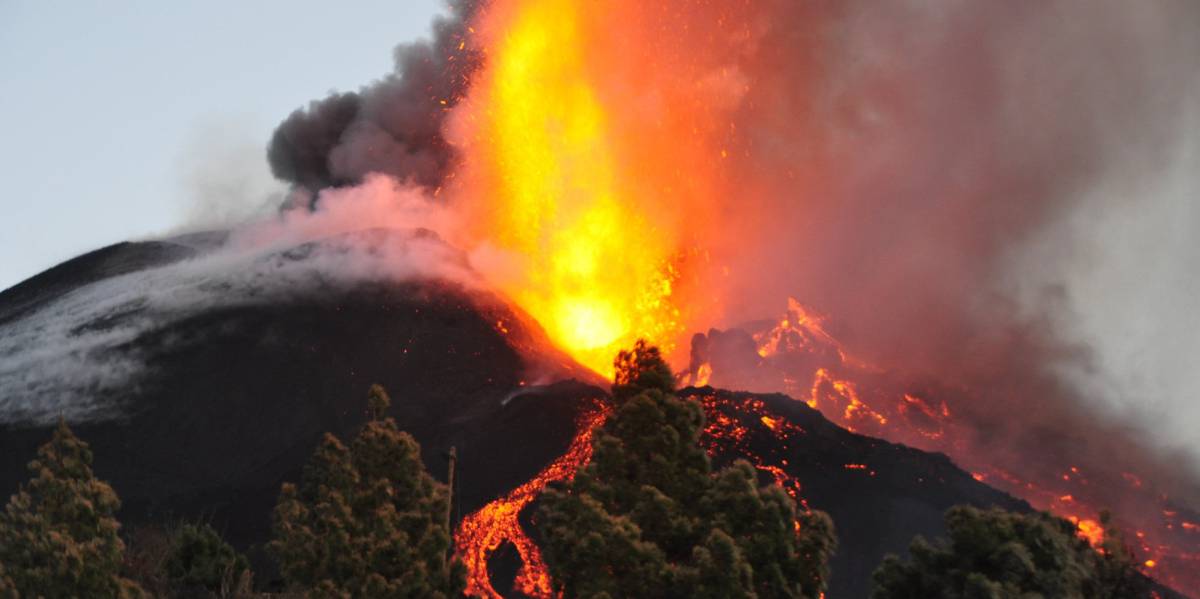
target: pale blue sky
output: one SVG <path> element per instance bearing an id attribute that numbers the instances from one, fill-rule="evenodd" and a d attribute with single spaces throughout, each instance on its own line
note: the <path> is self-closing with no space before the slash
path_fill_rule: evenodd
<path id="1" fill-rule="evenodd" d="M 375 0 L 359 2 L 325 2 L 290 0 L 207 0 L 203 2 L 0 0 L 0 271 L 0 290 L 67 258 L 113 242 L 163 233 L 181 225 L 194 210 L 195 182 L 199 176 L 219 178 L 230 170 L 255 179 L 254 194 L 265 186 L 265 146 L 273 127 L 294 109 L 333 90 L 352 90 L 390 71 L 395 44 L 427 36 L 431 17 L 443 8 L 438 0 Z"/>

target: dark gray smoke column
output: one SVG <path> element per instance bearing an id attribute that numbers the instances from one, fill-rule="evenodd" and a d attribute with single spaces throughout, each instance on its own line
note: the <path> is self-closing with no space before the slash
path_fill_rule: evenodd
<path id="1" fill-rule="evenodd" d="M 467 26 L 480 4 L 477 0 L 450 0 L 451 15 L 433 21 L 433 40 L 401 45 L 395 50 L 395 71 L 357 92 L 334 94 L 293 112 L 275 131 L 268 148 L 268 158 L 274 176 L 314 192 L 326 187 L 356 184 L 369 172 L 379 172 L 434 189 L 442 184 L 455 155 L 440 133 L 445 115 L 465 93 L 471 75 L 480 62 L 480 54 L 466 43 Z"/>

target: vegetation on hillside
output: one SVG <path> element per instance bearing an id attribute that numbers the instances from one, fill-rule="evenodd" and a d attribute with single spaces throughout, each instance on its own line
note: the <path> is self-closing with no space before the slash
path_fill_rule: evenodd
<path id="1" fill-rule="evenodd" d="M 0 597 L 79 597 L 112 598 L 140 597 L 146 594 L 137 584 L 120 575 L 125 546 L 119 535 L 119 524 L 115 516 L 120 504 L 118 496 L 109 485 L 95 477 L 91 467 L 93 457 L 88 445 L 76 437 L 64 421 L 60 421 L 50 441 L 40 447 L 36 458 L 27 465 L 33 477 L 11 497 L 0 517 Z"/>
<path id="2" fill-rule="evenodd" d="M 551 488 L 545 493 L 536 520 L 542 538 L 543 551 L 555 585 L 564 597 L 818 597 L 824 591 L 828 574 L 827 562 L 836 545 L 831 519 L 819 512 L 797 514 L 795 502 L 777 485 L 759 486 L 757 470 L 744 461 L 716 473 L 698 439 L 704 426 L 704 412 L 696 402 L 675 397 L 671 372 L 655 348 L 640 342 L 632 351 L 622 352 L 615 361 L 616 375 L 613 389 L 616 411 L 595 435 L 593 459 L 571 482 Z"/>
<path id="3" fill-rule="evenodd" d="M 641 342 L 616 356 L 612 415 L 594 433 L 592 460 L 569 481 L 551 485 L 543 495 L 533 519 L 556 592 L 567 598 L 664 597 L 822 598 L 830 575 L 828 563 L 837 543 L 832 521 L 822 511 L 799 511 L 795 502 L 778 484 L 761 485 L 757 470 L 744 460 L 717 471 L 699 442 L 705 423 L 701 406 L 675 395 L 673 375 L 657 349 Z M 299 484 L 284 484 L 274 514 L 271 550 L 290 597 L 459 598 L 465 586 L 465 568 L 450 552 L 449 489 L 424 470 L 418 443 L 387 415 L 391 399 L 377 384 L 368 391 L 369 419 L 349 445 L 326 433 L 305 467 Z M 51 597 L 255 597 L 249 563 L 208 524 L 185 523 L 166 530 L 150 526 L 135 531 L 133 548 L 127 552 L 115 515 L 121 503 L 113 489 L 92 473 L 92 451 L 62 421 L 28 467 L 33 477 L 12 496 L 0 516 L 0 599 Z M 874 573 L 872 598 L 998 599 L 1040 597 L 1119 599 L 1151 597 L 1149 581 L 1140 574 L 1130 550 L 1105 513 L 1103 543 L 1096 548 L 1080 537 L 1075 524 L 1046 513 L 1020 514 L 958 505 L 946 513 L 947 538 L 931 543 L 919 537 L 911 543 L 908 560 L 889 555 Z"/>
<path id="4" fill-rule="evenodd" d="M 997 509 L 983 510 L 967 506 L 956 506 L 945 513 L 948 537 L 933 545 L 919 536 L 909 548 L 910 558 L 907 562 L 895 556 L 888 556 L 874 574 L 872 599 L 897 599 L 919 597 L 954 599 L 980 598 L 993 599 L 1048 597 L 1102 599 L 1133 599 L 1151 596 L 1146 579 L 1137 572 L 1132 556 L 1105 514 L 1105 539 L 1099 550 L 1080 537 L 1074 524 L 1047 513 L 1017 514 Z"/>
<path id="5" fill-rule="evenodd" d="M 285 484 L 274 513 L 274 539 L 269 546 L 278 559 L 281 572 L 288 585 L 316 597 L 443 598 L 458 597 L 465 586 L 465 569 L 459 560 L 448 557 L 451 537 L 446 516 L 449 503 L 447 487 L 433 479 L 422 467 L 419 444 L 408 434 L 400 431 L 392 418 L 384 417 L 390 401 L 383 389 L 376 385 L 370 389 L 369 406 L 372 417 L 348 447 L 328 433 L 306 466 L 301 485 Z"/>
<path id="6" fill-rule="evenodd" d="M 163 567 L 164 573 L 173 587 L 179 589 L 202 589 L 220 597 L 240 595 L 249 593 L 251 576 L 248 560 L 220 537 L 217 531 L 207 524 L 186 524 L 179 527 L 172 536 Z"/>

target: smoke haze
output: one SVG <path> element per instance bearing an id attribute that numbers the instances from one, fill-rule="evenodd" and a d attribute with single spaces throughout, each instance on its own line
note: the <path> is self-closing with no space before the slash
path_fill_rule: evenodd
<path id="1" fill-rule="evenodd" d="M 186 230 L 202 230 L 233 227 L 275 212 L 283 202 L 288 190 L 285 185 L 273 177 L 262 157 L 261 142 L 248 132 L 252 128 L 245 118 L 227 117 L 218 119 L 210 118 L 196 125 L 177 159 L 178 180 L 184 204 Z"/>
<path id="2" fill-rule="evenodd" d="M 1034 5 L 904 2 L 839 4 L 835 9 L 778 3 L 755 53 L 742 56 L 738 64 L 754 88 L 737 112 L 741 162 L 734 167 L 736 247 L 727 251 L 734 275 L 726 323 L 780 312 L 780 298 L 792 294 L 832 315 L 842 338 L 880 363 L 984 389 L 989 414 L 1034 413 L 1046 420 L 1085 417 L 1069 405 L 1097 408 L 1120 406 L 1122 418 L 1171 435 L 1168 444 L 1200 455 L 1191 427 L 1197 422 L 1195 358 L 1197 287 L 1195 268 L 1197 106 L 1200 96 L 1200 7 L 1192 3 L 1051 2 Z M 1012 425 L 1031 426 L 1028 415 Z"/>
<path id="3" fill-rule="evenodd" d="M 1189 2 L 1056 1 L 1032 4 L 930 3 L 916 0 L 800 4 L 779 0 L 729 7 L 693 2 L 630 9 L 619 3 L 591 15 L 611 37 L 595 50 L 598 69 L 633 40 L 650 38 L 656 61 L 599 75 L 632 113 L 614 121 L 622 136 L 638 136 L 637 124 L 652 123 L 670 95 L 653 88 L 654 81 L 690 82 L 686 90 L 716 123 L 727 120 L 732 133 L 650 143 L 657 153 L 676 151 L 677 189 L 704 172 L 715 197 L 685 205 L 686 194 L 660 196 L 648 184 L 641 202 L 654 221 L 684 223 L 678 243 L 699 239 L 709 248 L 714 266 L 678 293 L 720 306 L 714 322 L 689 322 L 696 331 L 776 314 L 791 295 L 831 315 L 840 338 L 878 364 L 979 389 L 982 399 L 970 409 L 1001 417 L 1017 409 L 1029 415 L 1000 437 L 1012 441 L 1028 430 L 1068 420 L 1108 429 L 1094 409 L 1169 435 L 1162 444 L 1200 455 L 1191 427 L 1199 420 L 1194 362 L 1197 346 L 1195 247 L 1200 49 L 1200 6 Z M 472 108 L 471 78 L 483 62 L 466 29 L 480 14 L 474 3 L 456 3 L 453 17 L 435 24 L 433 41 L 399 47 L 396 72 L 357 93 L 332 96 L 292 115 L 278 128 L 268 152 L 275 175 L 309 190 L 358 182 L 371 171 L 437 190 L 455 173 L 472 142 L 453 130 Z M 513 263 L 492 259 L 487 240 L 463 229 L 488 208 L 488 188 L 473 187 L 469 163 L 450 197 L 440 197 L 442 234 L 471 254 L 489 277 L 512 278 Z M 723 159 L 704 165 L 687 147 L 720 142 Z"/>

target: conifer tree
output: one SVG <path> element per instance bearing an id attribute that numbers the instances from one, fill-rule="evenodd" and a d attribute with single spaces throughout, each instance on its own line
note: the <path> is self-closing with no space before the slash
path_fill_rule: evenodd
<path id="1" fill-rule="evenodd" d="M 95 477 L 91 468 L 93 456 L 88 446 L 74 435 L 64 421 L 60 420 L 51 440 L 39 448 L 37 458 L 28 465 L 33 477 L 10 498 L 0 518 L 0 596 L 125 598 L 144 596 L 143 591 L 135 583 L 120 576 L 124 545 L 118 534 L 120 526 L 114 515 L 120 506 L 118 496 L 109 485 Z"/>
<path id="2" fill-rule="evenodd" d="M 755 468 L 743 460 L 715 474 L 699 439 L 705 419 L 699 403 L 674 397 L 673 378 L 657 349 L 639 342 L 632 351 L 618 354 L 613 392 L 617 410 L 594 436 L 592 461 L 568 483 L 553 486 L 545 493 L 535 521 L 541 534 L 545 559 L 558 590 L 566 597 L 625 596 L 685 597 L 818 597 L 825 587 L 827 561 L 836 544 L 829 517 L 816 512 L 800 517 L 800 532 L 796 532 L 796 503 L 777 485 L 760 486 Z"/>
<path id="3" fill-rule="evenodd" d="M 1099 551 L 1077 535 L 1076 525 L 1047 513 L 1019 514 L 996 509 L 982 510 L 967 506 L 956 506 L 946 512 L 947 540 L 932 544 L 918 536 L 910 546 L 910 561 L 889 555 L 873 575 L 873 599 L 897 599 L 915 597 L 941 597 L 945 599 L 1051 597 L 1101 599 L 1136 599 L 1151 597 L 1146 579 L 1136 572 L 1128 549 L 1113 528 L 1106 529 L 1104 544 Z"/>
<path id="4" fill-rule="evenodd" d="M 349 447 L 327 433 L 305 468 L 300 486 L 285 483 L 274 514 L 274 539 L 270 546 L 280 562 L 281 572 L 290 585 L 317 597 L 429 598 L 457 597 L 465 586 L 465 569 L 458 560 L 449 560 L 450 535 L 443 522 L 449 493 L 423 469 L 419 446 L 411 436 L 398 430 L 395 420 L 384 416 L 390 401 L 381 386 L 370 388 L 368 407 L 372 417 Z"/>

